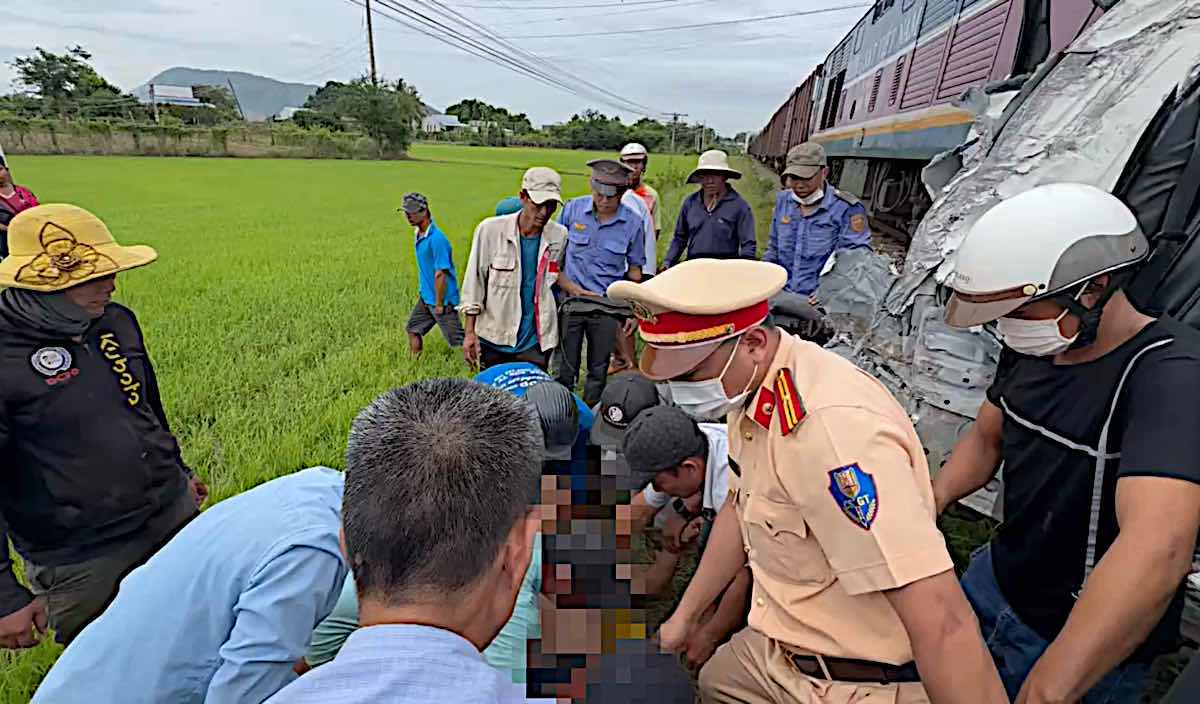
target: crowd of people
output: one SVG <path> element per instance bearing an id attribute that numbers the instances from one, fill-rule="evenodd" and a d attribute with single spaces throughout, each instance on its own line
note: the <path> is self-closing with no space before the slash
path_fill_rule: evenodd
<path id="1" fill-rule="evenodd" d="M 30 648 L 50 630 L 65 649 L 34 695 L 34 703 L 484 702 L 547 701 L 951 704 L 1138 701 L 1152 659 L 1172 648 L 1200 522 L 1199 417 L 1187 389 L 1200 390 L 1200 332 L 1141 310 L 1122 288 L 1150 248 L 1129 208 L 1107 192 L 1076 184 L 1051 184 L 1011 197 L 973 223 L 960 249 L 945 322 L 966 329 L 993 326 L 1007 349 L 978 417 L 933 481 L 911 417 L 879 381 L 838 354 L 776 327 L 769 302 L 782 293 L 808 298 L 834 250 L 871 246 L 864 205 L 830 185 L 821 146 L 804 143 L 789 153 L 763 262 L 755 259 L 753 214 L 728 181 L 740 177 L 720 151 L 701 154 L 666 257 L 656 261 L 660 198 L 642 182 L 648 156 L 638 144 L 590 164 L 592 195 L 564 201 L 558 173 L 536 166 L 476 229 L 462 276 L 425 195 L 404 195 L 401 208 L 413 228 L 419 295 L 406 328 L 414 356 L 435 325 L 478 371 L 474 379 L 431 379 L 383 392 L 357 415 L 349 431 L 344 472 L 318 466 L 282 476 L 201 511 L 208 489 L 184 462 L 168 422 L 136 317 L 112 298 L 117 276 L 156 260 L 150 247 L 121 245 L 97 216 L 69 204 L 24 207 L 7 222 L 8 254 L 0 264 L 0 437 L 8 464 L 0 478 L 0 525 L 25 564 L 23 584 L 5 559 L 0 577 L 0 648 Z M 941 512 L 991 479 L 1004 466 L 1006 523 L 958 579 L 936 519 Z M 671 616 L 652 634 L 645 600 L 679 582 L 680 555 L 691 550 L 700 560 Z M 654 525 L 663 538 L 649 565 L 635 564 L 631 537 Z M 574 394 L 587 348 L 582 397 Z"/>

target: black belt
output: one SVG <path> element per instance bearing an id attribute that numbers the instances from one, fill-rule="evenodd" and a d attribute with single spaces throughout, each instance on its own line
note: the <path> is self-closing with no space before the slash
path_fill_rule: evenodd
<path id="1" fill-rule="evenodd" d="M 865 683 L 907 683 L 920 681 L 920 676 L 915 663 L 911 662 L 899 666 L 869 661 L 829 657 L 822 657 L 828 672 L 828 679 L 835 681 Z M 814 678 L 827 679 L 818 657 L 792 654 L 791 658 L 796 667 L 804 674 Z"/>

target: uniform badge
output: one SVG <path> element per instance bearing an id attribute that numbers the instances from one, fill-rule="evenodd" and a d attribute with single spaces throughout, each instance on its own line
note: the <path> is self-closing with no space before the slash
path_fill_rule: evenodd
<path id="1" fill-rule="evenodd" d="M 776 409 L 776 395 L 770 389 L 761 388 L 755 402 L 751 418 L 764 429 L 769 429 L 770 423 Z"/>
<path id="2" fill-rule="evenodd" d="M 657 316 L 644 304 L 638 301 L 633 301 L 629 304 L 635 316 L 638 320 L 652 324 L 658 323 Z"/>
<path id="3" fill-rule="evenodd" d="M 790 370 L 784 369 L 779 372 L 775 382 L 775 395 L 777 402 L 777 414 L 780 420 L 781 435 L 788 436 L 806 419 L 806 412 L 801 398 L 796 388 Z"/>
<path id="4" fill-rule="evenodd" d="M 856 213 L 850 217 L 850 226 L 853 231 L 859 233 L 866 232 L 868 224 L 867 216 L 862 213 Z"/>
<path id="5" fill-rule="evenodd" d="M 785 215 L 781 218 L 780 222 L 781 224 L 786 225 L 791 223 L 791 219 L 789 216 Z"/>
<path id="6" fill-rule="evenodd" d="M 869 531 L 878 514 L 878 498 L 876 485 L 872 475 L 865 472 L 856 464 L 849 465 L 830 471 L 830 493 L 843 512 L 855 525 Z"/>
<path id="7" fill-rule="evenodd" d="M 587 226 L 583 223 L 576 223 L 575 222 L 574 227 L 576 230 L 581 232 L 586 230 Z"/>
<path id="8" fill-rule="evenodd" d="M 614 405 L 609 407 L 605 413 L 606 418 L 611 424 L 618 425 L 624 421 L 624 411 L 618 406 Z"/>
<path id="9" fill-rule="evenodd" d="M 30 360 L 34 369 L 44 376 L 53 377 L 70 368 L 72 361 L 72 355 L 63 347 L 47 347 L 40 349 L 33 353 Z"/>

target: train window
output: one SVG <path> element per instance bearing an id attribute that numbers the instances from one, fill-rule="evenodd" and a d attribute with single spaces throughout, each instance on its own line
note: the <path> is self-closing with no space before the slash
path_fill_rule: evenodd
<path id="1" fill-rule="evenodd" d="M 872 24 L 874 24 L 895 4 L 895 0 L 876 0 L 873 7 L 872 18 Z"/>
<path id="2" fill-rule="evenodd" d="M 854 48 L 854 54 L 858 54 L 863 46 L 865 31 L 865 27 L 861 25 L 857 28 L 856 32 Z"/>

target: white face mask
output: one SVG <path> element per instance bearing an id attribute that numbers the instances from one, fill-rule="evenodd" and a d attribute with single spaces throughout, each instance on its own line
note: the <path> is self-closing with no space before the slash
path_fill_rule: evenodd
<path id="1" fill-rule="evenodd" d="M 736 355 L 737 345 L 741 343 L 740 337 L 720 375 L 716 378 L 695 382 L 668 381 L 667 385 L 671 401 L 693 419 L 700 420 L 715 420 L 742 406 L 749 395 L 749 382 L 743 392 L 732 398 L 727 396 L 722 381 Z M 751 376 L 751 382 L 757 371 L 756 364 Z"/>
<path id="2" fill-rule="evenodd" d="M 1059 328 L 1059 323 L 1069 312 L 1065 310 L 1055 319 L 1030 320 L 1007 317 L 1000 318 L 997 322 L 997 330 L 1004 343 L 1013 350 L 1021 354 L 1039 357 L 1053 356 L 1069 348 L 1078 335 L 1068 338 L 1063 336 Z"/>
<path id="3" fill-rule="evenodd" d="M 824 197 L 824 188 L 822 187 L 806 197 L 802 198 L 792 191 L 792 198 L 797 202 L 805 206 L 812 206 L 821 202 Z"/>

